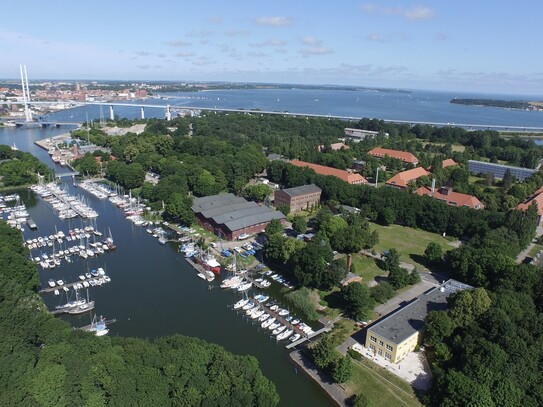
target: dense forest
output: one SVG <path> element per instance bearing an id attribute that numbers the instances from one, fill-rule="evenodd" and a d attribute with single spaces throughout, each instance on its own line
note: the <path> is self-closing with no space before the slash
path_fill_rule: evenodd
<path id="1" fill-rule="evenodd" d="M 0 145 L 0 187 L 9 187 L 34 184 L 38 181 L 38 173 L 49 178 L 51 174 L 51 169 L 31 154 L 16 150 L 12 150 L 8 145 Z"/>
<path id="2" fill-rule="evenodd" d="M 151 342 L 143 339 L 99 337 L 73 328 L 65 322 L 50 315 L 37 291 L 39 280 L 36 266 L 27 259 L 28 254 L 22 243 L 20 232 L 0 221 L 0 339 L 0 405 L 5 406 L 106 406 L 275 406 L 279 399 L 273 384 L 263 376 L 254 357 L 232 355 L 219 346 L 197 339 L 180 336 L 163 337 Z"/>

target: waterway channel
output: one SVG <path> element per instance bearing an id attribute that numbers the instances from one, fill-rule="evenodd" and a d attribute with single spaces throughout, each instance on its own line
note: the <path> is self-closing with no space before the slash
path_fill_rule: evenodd
<path id="1" fill-rule="evenodd" d="M 96 267 L 103 267 L 112 280 L 109 284 L 90 288 L 90 295 L 96 302 L 96 314 L 118 321 L 110 327 L 110 335 L 131 336 L 152 339 L 163 335 L 180 334 L 196 337 L 221 345 L 235 354 L 256 356 L 265 375 L 274 382 L 281 398 L 281 406 L 328 406 L 332 404 L 319 387 L 293 365 L 283 342 L 279 344 L 265 332 L 228 307 L 240 298 L 239 294 L 217 288 L 208 289 L 208 283 L 197 277 L 195 272 L 177 251 L 177 246 L 172 243 L 161 245 L 143 229 L 124 219 L 122 211 L 106 200 L 100 200 L 80 189 L 73 187 L 71 178 L 63 178 L 70 193 L 84 196 L 90 206 L 100 214 L 95 223 L 98 230 L 106 234 L 110 230 L 118 250 L 87 260 L 77 258 L 71 263 L 64 262 L 56 269 L 40 270 L 42 285 L 47 286 L 47 279 L 63 279 L 70 282 L 77 280 L 78 275 Z M 56 233 L 55 229 L 64 231 L 84 225 L 80 219 L 61 221 L 50 206 L 29 190 L 21 190 L 21 196 L 38 227 L 38 231 L 24 230 L 25 239 Z M 64 127 L 59 129 L 34 129 L 0 128 L 0 144 L 15 145 L 21 150 L 30 152 L 59 173 L 67 170 L 53 163 L 46 151 L 35 145 L 34 141 L 64 133 L 70 130 Z M 91 322 L 88 314 L 78 316 L 63 317 L 74 326 L 82 326 Z M 52 294 L 44 294 L 44 300 L 51 309 L 61 300 Z M 40 254 L 35 250 L 35 256 Z"/>

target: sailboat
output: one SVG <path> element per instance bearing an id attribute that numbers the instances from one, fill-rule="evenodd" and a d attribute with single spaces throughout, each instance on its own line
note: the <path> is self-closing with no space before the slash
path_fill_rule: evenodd
<path id="1" fill-rule="evenodd" d="M 233 258 L 230 268 L 232 272 L 232 276 L 227 278 L 223 280 L 220 286 L 222 288 L 237 288 L 242 283 L 243 279 L 238 273 L 236 257 L 236 256 L 235 252 Z"/>
<path id="2" fill-rule="evenodd" d="M 80 314 L 91 310 L 94 309 L 95 303 L 94 301 L 89 301 L 89 297 L 88 288 L 87 291 L 87 300 L 83 299 L 83 303 L 67 309 L 66 311 L 67 313 L 75 315 L 76 314 Z M 76 291 L 76 301 L 79 301 L 79 294 L 78 290 L 74 290 Z"/>
<path id="3" fill-rule="evenodd" d="M 102 316 L 98 319 L 96 315 L 93 316 L 90 326 L 83 328 L 88 332 L 93 332 L 97 336 L 102 336 L 106 335 L 109 331 L 107 327 L 105 318 Z"/>

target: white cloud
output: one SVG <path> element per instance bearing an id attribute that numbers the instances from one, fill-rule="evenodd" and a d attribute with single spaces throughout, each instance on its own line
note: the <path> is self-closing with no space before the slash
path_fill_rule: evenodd
<path id="1" fill-rule="evenodd" d="M 183 47 L 193 45 L 189 42 L 188 42 L 180 40 L 172 40 L 164 42 L 165 45 L 168 45 L 174 47 Z"/>
<path id="2" fill-rule="evenodd" d="M 378 33 L 370 33 L 367 37 L 368 40 L 374 42 L 379 42 L 386 43 L 384 42 L 403 41 L 407 41 L 411 38 L 409 34 L 408 33 L 400 32 L 392 32 L 394 33 L 389 33 L 385 35 Z"/>
<path id="3" fill-rule="evenodd" d="M 241 30 L 233 29 L 225 32 L 225 35 L 232 37 L 246 36 L 250 35 L 250 31 L 246 30 Z"/>
<path id="4" fill-rule="evenodd" d="M 425 6 L 417 6 L 409 8 L 399 7 L 387 7 L 371 4 L 365 4 L 361 6 L 361 10 L 368 14 L 395 15 L 400 16 L 410 21 L 416 21 L 427 20 L 431 19 L 435 17 L 435 13 L 433 9 L 429 7 Z"/>
<path id="5" fill-rule="evenodd" d="M 280 16 L 274 16 L 272 17 L 259 17 L 255 19 L 255 23 L 258 25 L 262 25 L 273 26 L 278 27 L 289 26 L 292 24 L 292 20 L 288 17 Z"/>
<path id="6" fill-rule="evenodd" d="M 261 52 L 249 51 L 246 56 L 259 58 L 263 57 L 267 57 L 269 55 Z"/>
<path id="7" fill-rule="evenodd" d="M 334 51 L 332 49 L 325 47 L 307 47 L 309 48 L 305 48 L 298 51 L 299 53 L 305 56 L 316 55 L 321 55 L 332 54 Z"/>
<path id="8" fill-rule="evenodd" d="M 212 16 L 214 17 L 210 17 L 212 18 L 210 19 L 212 23 L 217 24 L 221 24 L 223 20 L 222 17 L 218 16 Z"/>
<path id="9" fill-rule="evenodd" d="M 212 35 L 213 33 L 212 31 L 206 30 L 200 30 L 196 31 L 195 30 L 188 32 L 184 35 L 187 37 L 196 38 L 208 37 Z"/>
<path id="10" fill-rule="evenodd" d="M 282 47 L 284 46 L 288 43 L 284 40 L 275 38 L 270 38 L 263 41 L 264 42 L 250 44 L 250 46 L 257 47 L 268 47 L 266 46 Z"/>
<path id="11" fill-rule="evenodd" d="M 216 61 L 214 60 L 209 59 L 208 57 L 202 57 L 204 56 L 194 59 L 192 62 L 193 65 L 203 66 L 204 65 L 210 65 L 216 63 Z"/>
<path id="12" fill-rule="evenodd" d="M 316 37 L 311 36 L 307 36 L 302 39 L 302 43 L 306 45 L 315 46 L 320 46 L 322 43 L 322 41 L 315 38 Z"/>
<path id="13" fill-rule="evenodd" d="M 174 55 L 175 57 L 184 58 L 189 58 L 195 55 L 193 52 L 179 52 Z"/>

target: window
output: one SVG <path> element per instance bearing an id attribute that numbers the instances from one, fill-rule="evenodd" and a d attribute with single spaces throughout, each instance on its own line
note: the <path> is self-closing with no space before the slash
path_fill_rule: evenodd
<path id="1" fill-rule="evenodd" d="M 393 351 L 393 347 L 387 344 L 386 347 L 387 350 L 392 351 Z"/>
<path id="2" fill-rule="evenodd" d="M 372 336 L 370 336 L 370 341 L 374 342 L 378 342 L 377 341 L 376 337 Z"/>
<path id="3" fill-rule="evenodd" d="M 385 353 L 385 359 L 390 360 L 391 359 L 391 355 L 389 353 Z"/>
<path id="4" fill-rule="evenodd" d="M 384 342 L 380 340 L 379 342 L 379 346 L 383 346 L 384 344 Z"/>
<path id="5" fill-rule="evenodd" d="M 375 351 L 375 346 L 372 344 L 370 344 L 369 349 L 373 351 Z"/>

